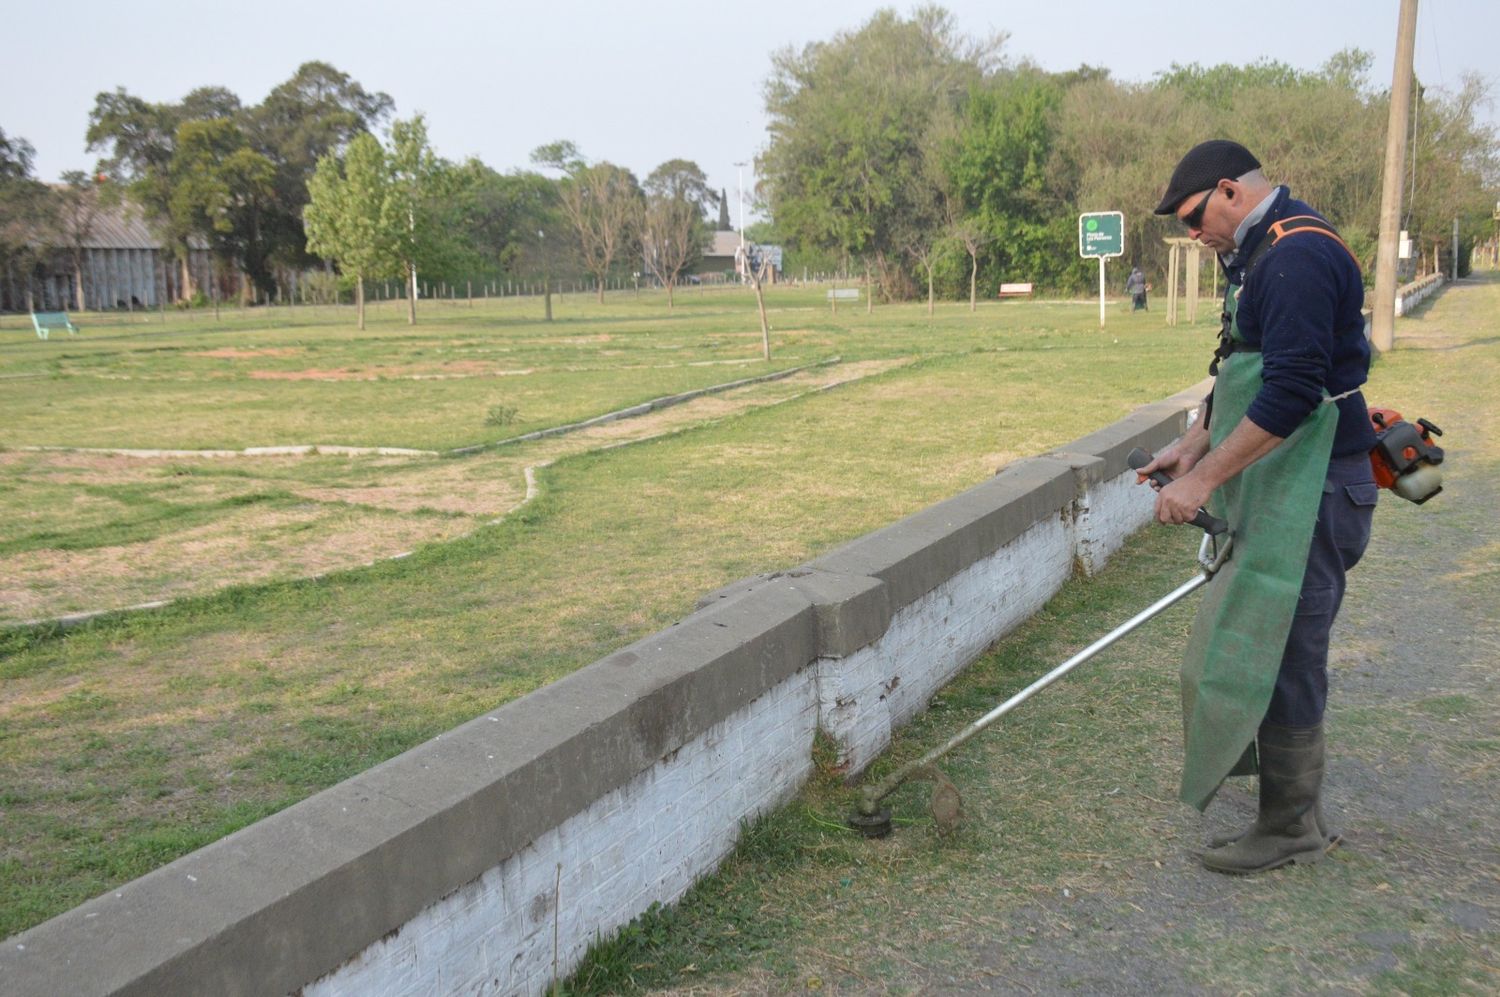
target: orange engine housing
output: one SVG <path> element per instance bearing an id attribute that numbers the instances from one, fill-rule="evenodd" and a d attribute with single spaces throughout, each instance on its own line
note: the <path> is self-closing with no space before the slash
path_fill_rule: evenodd
<path id="1" fill-rule="evenodd" d="M 1419 420 L 1419 425 L 1408 424 L 1397 410 L 1371 407 L 1367 411 L 1378 442 L 1370 453 L 1373 475 L 1380 488 L 1394 489 L 1397 479 L 1422 463 L 1439 464 L 1443 459 L 1443 450 L 1432 442 L 1432 431 L 1442 432 L 1425 420 Z"/>

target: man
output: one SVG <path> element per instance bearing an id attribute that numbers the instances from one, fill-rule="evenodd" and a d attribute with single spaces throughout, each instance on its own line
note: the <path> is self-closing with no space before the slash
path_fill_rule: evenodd
<path id="1" fill-rule="evenodd" d="M 1324 824 L 1321 805 L 1329 632 L 1344 594 L 1345 576 L 1366 549 L 1377 491 L 1367 454 L 1375 442 L 1359 387 L 1366 379 L 1370 356 L 1361 313 L 1363 294 L 1358 263 L 1330 225 L 1285 188 L 1270 185 L 1252 153 L 1236 142 L 1215 139 L 1192 148 L 1175 168 L 1156 214 L 1174 214 L 1192 236 L 1216 252 L 1227 278 L 1221 341 L 1212 366 L 1215 388 L 1184 438 L 1157 456 L 1143 471 L 1164 471 L 1172 480 L 1156 496 L 1156 516 L 1163 523 L 1185 523 L 1205 504 L 1230 521 L 1234 550 L 1205 592 L 1182 668 L 1186 747 L 1181 799 L 1204 810 L 1226 775 L 1260 773 L 1259 817 L 1244 833 L 1211 842 L 1201 861 L 1216 872 L 1248 874 L 1319 859 L 1338 839 Z"/>
<path id="2" fill-rule="evenodd" d="M 1146 296 L 1148 288 L 1143 273 L 1137 265 L 1132 269 L 1125 283 L 1125 291 L 1131 296 L 1133 304 L 1132 311 L 1147 309 L 1147 301 Z"/>

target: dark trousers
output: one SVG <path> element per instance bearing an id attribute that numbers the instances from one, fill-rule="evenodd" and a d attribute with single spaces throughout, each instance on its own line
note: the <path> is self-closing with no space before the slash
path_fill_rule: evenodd
<path id="1" fill-rule="evenodd" d="M 1367 454 L 1336 458 L 1330 462 L 1295 617 L 1288 637 L 1266 721 L 1283 727 L 1304 728 L 1318 725 L 1322 720 L 1328 698 L 1327 659 L 1330 631 L 1344 595 L 1346 573 L 1358 563 L 1368 543 L 1378 491 Z"/>

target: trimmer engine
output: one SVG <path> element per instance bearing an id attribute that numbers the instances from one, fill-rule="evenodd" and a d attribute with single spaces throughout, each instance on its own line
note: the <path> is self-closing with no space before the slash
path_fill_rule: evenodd
<path id="1" fill-rule="evenodd" d="M 1442 491 L 1442 473 L 1439 465 L 1444 461 L 1444 450 L 1433 442 L 1433 437 L 1442 436 L 1441 428 L 1424 418 L 1419 418 L 1415 425 L 1404 420 L 1398 411 L 1372 407 L 1367 410 L 1378 441 L 1370 453 L 1375 480 L 1380 487 L 1389 489 L 1404 498 L 1420 505 Z"/>

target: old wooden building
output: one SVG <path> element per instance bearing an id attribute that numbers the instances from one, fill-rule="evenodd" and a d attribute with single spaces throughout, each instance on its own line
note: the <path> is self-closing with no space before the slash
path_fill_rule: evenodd
<path id="1" fill-rule="evenodd" d="M 185 277 L 182 263 L 148 227 L 137 208 L 127 203 L 116 205 L 98 204 L 84 223 L 37 232 L 21 269 L 13 262 L 0 277 L 0 311 L 154 308 L 181 298 Z M 200 241 L 189 251 L 188 287 L 207 289 L 212 278 L 212 259 L 206 245 Z"/>

